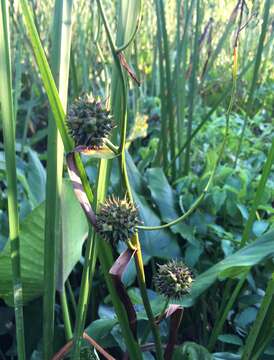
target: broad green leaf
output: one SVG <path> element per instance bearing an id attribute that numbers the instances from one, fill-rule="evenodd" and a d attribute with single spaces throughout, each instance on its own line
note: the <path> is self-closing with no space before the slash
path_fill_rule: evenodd
<path id="1" fill-rule="evenodd" d="M 177 348 L 174 354 L 173 359 L 174 360 L 210 360 L 212 359 L 212 355 L 210 354 L 206 348 L 194 342 L 185 342 L 185 343 Z"/>
<path id="2" fill-rule="evenodd" d="M 44 168 L 38 156 L 38 154 L 30 149 L 28 149 L 28 153 L 29 161 L 27 169 L 27 176 L 28 184 L 34 200 L 35 201 L 34 205 L 35 207 L 45 200 L 46 177 L 46 173 Z"/>
<path id="3" fill-rule="evenodd" d="M 242 267 L 243 272 L 274 254 L 274 244 L 273 240 L 274 234 L 273 230 L 265 234 L 257 240 L 255 241 L 219 262 L 200 275 L 198 275 L 192 287 L 191 294 L 185 297 L 182 301 L 182 305 L 187 306 L 191 306 L 198 297 L 204 292 L 217 280 L 220 275 L 226 271 L 226 274 L 229 274 L 228 271 L 234 271 L 233 269 L 238 269 Z"/>
<path id="4" fill-rule="evenodd" d="M 153 231 L 147 231 L 141 230 L 139 231 L 142 248 L 144 255 L 166 259 L 180 257 L 180 249 L 177 243 L 176 238 L 169 230 L 165 229 Z M 144 225 L 151 226 L 157 226 L 161 224 L 161 222 L 159 218 L 155 212 L 150 206 L 144 196 L 139 195 L 134 192 L 133 195 L 138 208 L 141 221 L 143 221 Z"/>
<path id="5" fill-rule="evenodd" d="M 43 263 L 44 241 L 44 215 L 45 211 L 44 202 L 29 214 L 22 222 L 20 226 L 20 248 L 24 303 L 43 295 Z M 65 246 L 63 258 L 60 257 L 59 270 L 62 266 L 63 272 L 59 271 L 60 279 L 65 280 L 65 278 L 70 272 L 80 257 L 83 240 L 87 232 L 87 224 L 83 213 L 71 187 L 68 183 L 64 182 L 63 191 L 63 215 L 67 217 L 64 221 L 63 228 L 63 245 Z M 10 244 L 9 240 L 4 249 L 0 254 L 0 298 L 4 299 L 8 304 L 13 304 L 12 279 L 10 257 Z"/>
<path id="6" fill-rule="evenodd" d="M 220 210 L 226 199 L 227 195 L 226 191 L 223 190 L 216 186 L 217 187 L 212 188 L 212 193 L 213 201 L 215 205 L 215 211 L 218 212 Z"/>
<path id="7" fill-rule="evenodd" d="M 153 256 L 165 259 L 180 257 L 180 249 L 177 243 L 176 238 L 168 229 L 161 229 L 163 230 L 151 231 L 147 231 L 139 230 L 141 246 L 144 256 L 153 257 Z M 143 221 L 144 225 L 151 226 L 160 225 L 161 221 L 159 217 L 148 202 L 144 196 L 146 190 L 145 185 L 139 172 L 128 153 L 127 154 L 127 162 L 129 179 L 132 187 L 134 200 L 138 207 L 141 221 Z"/>
<path id="8" fill-rule="evenodd" d="M 189 267 L 193 268 L 199 260 L 200 255 L 202 254 L 204 249 L 202 245 L 198 246 L 193 246 L 192 244 L 188 244 L 186 248 L 185 254 L 184 261 Z"/>
<path id="9" fill-rule="evenodd" d="M 179 216 L 177 207 L 176 206 L 176 198 L 174 192 L 169 183 L 164 173 L 162 168 L 151 168 L 147 170 L 146 174 L 148 182 L 148 187 L 151 193 L 153 200 L 158 207 L 161 214 L 163 221 L 169 222 L 175 219 Z"/>
<path id="10" fill-rule="evenodd" d="M 93 321 L 85 330 L 89 336 L 90 336 L 102 346 L 107 348 L 108 347 L 113 347 L 117 346 L 117 343 L 111 333 L 111 331 L 116 324 L 118 323 L 118 319 L 100 319 Z"/>
<path id="11" fill-rule="evenodd" d="M 246 271 L 248 271 L 249 267 L 243 266 L 235 266 L 228 268 L 220 272 L 218 279 L 222 281 L 223 280 L 227 278 L 234 278 L 238 277 L 238 276 Z"/>
<path id="12" fill-rule="evenodd" d="M 248 329 L 255 319 L 257 314 L 257 308 L 253 307 L 250 307 L 246 308 L 241 312 L 237 314 L 234 321 L 237 327 L 241 329 L 243 331 L 248 331 Z"/>
<path id="13" fill-rule="evenodd" d="M 214 353 L 213 356 L 213 360 L 241 360 L 241 355 L 227 352 L 223 352 L 221 353 Z"/>
<path id="14" fill-rule="evenodd" d="M 88 234 L 88 226 L 86 218 L 80 205 L 76 199 L 70 182 L 64 180 L 63 185 L 61 203 L 62 233 L 60 251 L 57 257 L 58 266 L 57 281 L 57 289 L 62 291 L 64 283 L 75 265 L 80 259 L 82 250 L 82 246 Z"/>
<path id="15" fill-rule="evenodd" d="M 253 223 L 253 227 L 252 228 L 253 232 L 257 237 L 261 235 L 266 231 L 269 226 L 269 223 L 267 221 L 261 220 L 260 221 L 256 221 Z"/>
<path id="16" fill-rule="evenodd" d="M 154 202 L 157 206 L 160 212 L 162 220 L 167 223 L 178 218 L 182 214 L 179 210 L 178 200 L 163 171 L 161 168 L 149 168 L 146 173 L 148 182 L 148 187 L 151 193 L 152 198 Z M 199 242 L 195 239 L 193 235 L 194 227 L 187 225 L 183 222 L 181 222 L 171 227 L 172 233 L 179 234 L 190 243 L 195 246 L 199 247 L 200 246 Z"/>
<path id="17" fill-rule="evenodd" d="M 218 336 L 218 340 L 224 343 L 236 345 L 240 346 L 243 345 L 243 341 L 242 340 L 239 336 L 232 334 L 223 334 Z"/>

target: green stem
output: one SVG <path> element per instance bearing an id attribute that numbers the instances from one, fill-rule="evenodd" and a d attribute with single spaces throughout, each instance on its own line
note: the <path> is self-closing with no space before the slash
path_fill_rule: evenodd
<path id="1" fill-rule="evenodd" d="M 163 166 L 165 173 L 167 173 L 168 167 L 168 146 L 167 135 L 166 137 L 168 127 L 167 120 L 167 108 L 165 92 L 165 88 L 164 59 L 163 50 L 161 26 L 160 14 L 160 10 L 158 1 L 156 1 L 157 23 L 157 39 L 159 52 L 158 53 L 159 70 L 160 76 L 160 86 L 161 108 L 161 134 L 160 145 L 158 150 L 158 154 L 157 159 L 161 152 L 163 162 Z"/>
<path id="2" fill-rule="evenodd" d="M 130 201 L 133 202 L 130 185 L 127 173 L 126 164 L 125 152 L 127 123 L 127 117 L 126 106 L 127 100 L 126 85 L 122 68 L 111 36 L 108 23 L 100 0 L 97 0 L 98 5 L 103 21 L 105 27 L 112 52 L 122 87 L 121 104 L 121 115 L 120 117 L 121 121 L 120 125 L 121 133 L 121 141 L 119 150 L 121 153 L 120 161 L 121 167 L 122 178 L 124 182 Z M 160 337 L 159 330 L 155 321 L 151 307 L 146 289 L 144 270 L 142 257 L 140 245 L 137 233 L 136 234 L 133 245 L 136 249 L 135 261 L 137 273 L 137 276 L 144 305 L 149 321 L 150 321 L 155 340 L 156 350 L 157 359 L 161 360 L 163 357 L 161 341 Z"/>
<path id="3" fill-rule="evenodd" d="M 272 144 L 268 154 L 267 159 L 263 168 L 261 177 L 258 186 L 255 197 L 253 201 L 252 207 L 249 213 L 249 216 L 247 221 L 245 225 L 244 231 L 242 236 L 241 245 L 242 248 L 245 245 L 249 238 L 253 223 L 256 217 L 256 212 L 261 201 L 265 188 L 266 183 L 271 171 L 274 160 L 274 137 L 272 140 Z"/>
<path id="4" fill-rule="evenodd" d="M 25 349 L 24 325 L 23 308 L 23 297 L 21 273 L 20 256 L 19 225 L 19 221 L 17 197 L 16 153 L 15 150 L 15 124 L 13 103 L 12 96 L 12 78 L 11 69 L 10 46 L 10 39 L 8 15 L 8 5 L 6 0 L 1 0 L 0 7 L 0 75 L 1 79 L 0 84 L 0 97 L 5 157 L 7 178 L 8 212 L 10 247 L 12 274 L 14 304 L 16 328 L 17 352 L 18 360 L 26 360 Z"/>
<path id="5" fill-rule="evenodd" d="M 258 314 L 249 334 L 247 339 L 242 357 L 243 360 L 247 360 L 251 359 L 256 342 L 257 338 L 262 327 L 265 319 L 266 314 L 273 298 L 274 292 L 274 276 L 272 273 L 272 276 L 268 283 L 268 284 L 265 295 L 261 304 L 260 307 Z"/>
<path id="6" fill-rule="evenodd" d="M 70 299 L 74 313 L 75 316 L 77 312 L 77 307 L 75 298 L 72 287 L 70 283 L 69 279 L 67 279 L 66 284 L 67 288 L 69 293 Z"/>
<path id="7" fill-rule="evenodd" d="M 264 47 L 264 43 L 267 31 L 268 22 L 270 10 L 270 6 L 271 0 L 266 0 L 264 8 L 264 14 L 259 43 L 256 56 L 251 85 L 247 102 L 247 113 L 251 113 L 253 101 L 256 85 L 258 79 L 260 64 L 261 66 L 262 55 Z M 248 120 L 248 115 L 246 114 L 239 141 L 235 159 L 234 166 L 235 167 L 237 166 L 238 158 L 239 158 L 241 149 Z"/>
<path id="8" fill-rule="evenodd" d="M 190 22 L 194 5 L 194 0 L 190 0 L 192 1 L 188 7 L 188 1 L 184 1 L 184 24 L 183 35 L 180 42 L 179 34 L 179 30 L 178 33 L 178 43 L 176 51 L 176 61 L 173 79 L 173 84 L 176 83 L 177 119 L 177 134 L 178 148 L 181 148 L 183 144 L 183 128 L 185 116 L 186 108 L 186 79 L 187 61 L 188 47 L 187 49 L 189 34 L 188 36 Z M 178 16 L 177 21 L 177 27 L 180 27 L 181 18 L 180 14 L 180 10 L 181 2 L 177 0 L 177 12 Z M 181 175 L 183 168 L 183 158 L 181 155 L 179 158 L 179 169 Z M 175 162 L 177 155 L 173 161 Z"/>
<path id="9" fill-rule="evenodd" d="M 150 322 L 146 328 L 145 327 L 144 333 L 141 340 L 141 344 L 145 344 L 146 341 L 150 333 L 151 329 Z M 160 320 L 163 317 L 168 306 L 169 302 L 169 300 L 166 300 L 165 304 L 161 312 L 158 317 Z"/>
<path id="10" fill-rule="evenodd" d="M 229 295 L 229 300 L 226 305 L 225 309 L 223 310 L 220 318 L 215 321 L 214 327 L 212 331 L 208 346 L 209 351 L 212 352 L 216 343 L 217 339 L 223 328 L 223 326 L 227 318 L 229 312 L 240 292 L 244 283 L 246 278 L 246 274 L 244 274 L 241 278 L 237 285 L 230 296 Z"/>
<path id="11" fill-rule="evenodd" d="M 81 342 L 82 336 L 84 329 L 86 317 L 87 309 L 89 301 L 89 296 L 92 285 L 93 276 L 97 257 L 96 250 L 95 232 L 90 228 L 86 247 L 85 256 L 84 267 L 81 282 L 79 301 L 77 309 L 77 312 L 75 328 L 73 340 L 74 344 L 73 351 L 71 356 L 72 360 L 78 360 L 80 355 Z"/>
<path id="12" fill-rule="evenodd" d="M 61 231 L 60 226 L 60 206 L 62 187 L 63 163 L 63 146 L 52 112 L 49 116 L 48 137 L 47 162 L 47 173 L 46 196 L 44 258 L 44 280 L 45 288 L 43 300 L 43 338 L 44 360 L 50 359 L 53 354 L 54 326 L 55 296 L 56 274 L 56 250 L 60 242 Z M 71 30 L 71 22 L 72 0 L 55 1 L 52 41 L 52 48 L 51 59 L 53 75 L 56 82 L 61 100 L 62 106 L 66 109 L 67 101 L 68 79 Z"/>
<path id="13" fill-rule="evenodd" d="M 35 25 L 30 8 L 28 4 L 27 0 L 20 0 L 20 2 L 26 25 L 34 54 L 35 55 L 37 64 L 39 68 L 44 85 L 45 89 L 47 93 L 53 114 L 59 131 L 63 141 L 64 147 L 66 152 L 70 152 L 74 146 L 72 138 L 69 135 L 67 127 L 65 120 L 65 114 L 51 71 L 36 28 Z"/>
<path id="14" fill-rule="evenodd" d="M 187 139 L 177 153 L 174 161 L 180 156 L 190 143 L 203 127 L 211 118 L 211 117 L 219 106 L 224 100 L 228 95 L 231 89 L 231 84 L 229 84 L 225 89 L 223 92 L 213 105 L 210 111 L 204 116 L 203 117 L 200 123 L 191 134 L 191 136 L 187 138 Z M 239 81 L 251 66 L 255 60 L 251 60 L 241 72 L 238 76 Z"/>
<path id="15" fill-rule="evenodd" d="M 192 62 L 192 68 L 189 87 L 189 109 L 187 127 L 187 138 L 190 138 L 192 133 L 192 123 L 194 114 L 195 102 L 195 98 L 197 86 L 197 78 L 196 78 L 198 70 L 199 62 L 199 41 L 200 33 L 201 11 L 200 0 L 196 0 L 196 24 L 195 29 L 194 48 Z M 184 171 L 185 175 L 188 175 L 190 168 L 191 143 L 189 140 L 186 150 L 185 158 Z"/>
<path id="16" fill-rule="evenodd" d="M 64 289 L 63 291 L 59 293 L 63 317 L 65 332 L 66 340 L 67 342 L 72 339 L 73 335 L 72 330 L 71 323 L 68 306 L 66 293 L 64 287 Z"/>
<path id="17" fill-rule="evenodd" d="M 156 0 L 159 4 L 159 14 L 161 19 L 161 23 L 163 42 L 163 48 L 164 52 L 163 52 L 165 63 L 166 85 L 166 92 L 165 96 L 167 97 L 167 111 L 169 123 L 170 141 L 169 145 L 171 152 L 171 163 L 172 161 L 171 170 L 172 178 L 174 181 L 176 174 L 176 164 L 173 160 L 175 159 L 176 148 L 175 125 L 173 111 L 173 102 L 171 78 L 171 74 L 170 55 L 168 37 L 166 26 L 165 11 L 164 4 L 163 0 Z"/>

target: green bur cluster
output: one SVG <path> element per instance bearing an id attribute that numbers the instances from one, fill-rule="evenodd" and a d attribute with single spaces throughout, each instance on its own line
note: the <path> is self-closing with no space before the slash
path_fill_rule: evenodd
<path id="1" fill-rule="evenodd" d="M 112 196 L 105 201 L 105 203 L 101 205 L 99 212 L 97 215 L 97 230 L 101 237 L 110 242 L 114 246 L 120 241 L 126 242 L 131 239 L 136 231 L 136 227 L 140 222 L 138 218 L 138 212 L 136 207 L 125 198 L 121 200 Z"/>
<path id="2" fill-rule="evenodd" d="M 154 277 L 154 283 L 156 288 L 159 293 L 163 295 L 168 299 L 173 299 L 178 300 L 190 292 L 191 286 L 193 282 L 193 276 L 189 268 L 183 263 L 179 261 L 172 260 L 166 264 L 162 265 L 158 265 L 158 271 Z"/>
<path id="3" fill-rule="evenodd" d="M 68 110 L 67 118 L 67 122 L 70 133 L 75 142 L 76 146 L 83 146 L 91 148 L 99 148 L 103 146 L 103 140 L 109 137 L 112 129 L 114 128 L 113 117 L 110 113 L 110 111 L 103 107 L 101 103 L 86 95 L 85 96 L 77 99 L 75 101 Z"/>

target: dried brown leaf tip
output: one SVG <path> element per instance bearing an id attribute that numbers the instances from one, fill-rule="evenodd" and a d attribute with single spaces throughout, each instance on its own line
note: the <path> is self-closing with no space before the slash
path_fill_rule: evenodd
<path id="1" fill-rule="evenodd" d="M 101 148 L 103 145 L 103 140 L 109 137 L 111 132 L 114 127 L 113 117 L 108 109 L 103 106 L 102 102 L 96 100 L 90 96 L 86 95 L 79 98 L 69 107 L 67 117 L 67 122 L 70 133 L 74 140 L 77 147 L 83 147 L 95 149 Z"/>
<path id="2" fill-rule="evenodd" d="M 127 200 L 127 198 L 121 199 L 112 196 L 107 199 L 101 206 L 98 214 L 97 215 L 97 230 L 101 237 L 110 242 L 114 246 L 120 241 L 126 242 L 131 239 L 136 231 L 136 227 L 140 222 L 138 218 L 138 211 L 135 205 Z"/>
<path id="3" fill-rule="evenodd" d="M 194 281 L 192 273 L 190 270 L 182 261 L 173 260 L 163 265 L 158 265 L 158 270 L 154 278 L 154 283 L 156 288 L 159 293 L 163 295 L 168 299 L 173 300 L 171 299 L 177 300 L 181 299 L 185 295 L 189 293 L 193 282 Z"/>

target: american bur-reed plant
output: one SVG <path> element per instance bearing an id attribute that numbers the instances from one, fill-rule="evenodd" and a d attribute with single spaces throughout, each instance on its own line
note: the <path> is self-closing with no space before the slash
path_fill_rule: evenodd
<path id="1" fill-rule="evenodd" d="M 142 359 L 148 350 L 157 359 L 171 359 L 185 351 L 184 345 L 175 349 L 178 338 L 184 308 L 193 304 L 209 285 L 213 287 L 217 272 L 229 271 L 229 260 L 236 267 L 244 268 L 230 297 L 233 280 L 226 281 L 222 302 L 212 321 L 207 322 L 208 312 L 203 304 L 203 314 L 194 314 L 195 320 L 203 329 L 205 339 L 198 341 L 213 352 L 229 313 L 242 290 L 247 275 L 255 264 L 273 253 L 271 247 L 258 259 L 243 264 L 241 254 L 252 250 L 252 243 L 246 246 L 266 185 L 273 161 L 273 144 L 269 151 L 243 233 L 240 250 L 226 262 L 218 263 L 193 281 L 193 274 L 181 260 L 172 260 L 155 266 L 155 259 L 146 253 L 148 243 L 159 241 L 159 253 L 155 257 L 161 258 L 161 234 L 169 236 L 171 248 L 175 229 L 182 239 L 191 237 L 187 232 L 188 220 L 197 213 L 208 199 L 229 145 L 232 113 L 237 91 L 236 84 L 254 64 L 254 59 L 238 74 L 238 49 L 241 43 L 240 35 L 249 22 L 246 1 L 238 1 L 220 39 L 214 42 L 215 50 L 204 49 L 205 44 L 211 46 L 214 21 L 205 22 L 202 17 L 205 13 L 205 1 L 176 1 L 177 20 L 175 37 L 169 36 L 172 23 L 167 15 L 169 10 L 163 0 L 149 2 L 148 8 L 156 14 L 154 29 L 157 46 L 154 56 L 154 81 L 161 97 L 160 138 L 159 146 L 146 166 L 153 163 L 163 167 L 165 177 L 175 184 L 190 176 L 196 155 L 195 141 L 222 101 L 227 100 L 220 140 L 209 170 L 200 186 L 198 194 L 187 206 L 181 203 L 182 215 L 172 206 L 173 192 L 168 182 L 155 188 L 150 184 L 151 195 L 162 213 L 172 208 L 171 213 L 155 222 L 154 209 L 147 213 L 140 189 L 143 185 L 136 169 L 132 170 L 131 158 L 127 148 L 128 121 L 132 116 L 132 96 L 134 92 L 135 110 L 139 106 L 137 100 L 140 71 L 131 66 L 131 51 L 134 44 L 134 66 L 138 66 L 142 24 L 141 17 L 146 15 L 141 1 L 121 0 L 111 7 L 107 1 L 93 1 L 90 7 L 97 17 L 84 10 L 85 4 L 76 10 L 78 25 L 82 15 L 88 20 L 87 33 L 80 24 L 80 46 L 84 53 L 93 54 L 84 44 L 91 42 L 98 56 L 91 56 L 92 67 L 96 69 L 91 82 L 87 67 L 87 58 L 77 53 L 77 44 L 71 43 L 73 32 L 73 1 L 55 1 L 51 40 L 52 46 L 48 53 L 39 40 L 43 30 L 28 0 L 20 0 L 20 5 L 26 30 L 27 45 L 31 50 L 50 105 L 47 135 L 47 180 L 45 200 L 43 270 L 43 333 L 42 358 L 47 359 L 96 357 L 96 351 L 106 358 L 113 359 L 112 353 L 118 358 Z M 11 258 L 13 273 L 18 358 L 26 359 L 22 303 L 24 294 L 20 271 L 19 228 L 16 189 L 15 141 L 8 25 L 8 8 L 5 1 L 1 1 L 1 53 L 1 73 L 7 85 L 1 87 L 1 110 L 7 169 Z M 75 294 L 71 283 L 74 276 L 63 278 L 60 268 L 65 269 L 68 260 L 60 243 L 66 222 L 62 215 L 63 179 L 67 172 L 78 202 L 84 211 L 88 223 L 78 287 Z M 90 307 L 96 303 L 95 291 L 99 265 L 107 289 L 108 299 L 115 311 L 114 323 L 111 336 L 117 341 L 121 331 L 124 344 L 114 346 L 100 346 L 104 339 L 86 328 Z M 231 77 L 210 110 L 195 120 L 203 100 L 199 92 L 206 82 L 232 28 L 235 32 L 228 71 Z M 272 338 L 263 334 L 263 321 L 272 311 L 273 280 L 270 280 L 256 320 L 243 350 L 244 358 L 250 358 L 250 348 L 254 349 L 258 358 Z M 252 80 L 252 98 L 256 83 L 265 41 L 270 5 L 270 1 L 266 1 L 261 35 Z M 146 325 L 142 327 L 134 298 L 126 288 L 124 278 L 135 273 L 139 305 L 143 306 Z M 56 285 L 58 281 L 58 305 L 62 309 L 58 317 L 64 325 L 65 344 L 58 352 L 54 344 L 56 337 Z M 163 336 L 160 322 L 169 319 L 170 329 Z M 156 306 L 150 293 L 158 290 L 160 306 Z M 100 78 L 100 92 L 106 96 L 96 97 L 96 81 Z M 119 177 L 119 184 L 115 186 L 112 175 Z M 233 163 L 238 166 L 239 150 Z M 83 93 L 78 83 L 82 75 Z M 149 88 L 149 79 L 141 79 Z M 208 328 L 213 329 L 209 337 L 206 333 Z M 149 237 L 149 242 L 144 244 L 144 236 Z M 264 327 L 268 329 L 272 326 L 268 321 Z M 71 89 L 68 83 L 71 70 Z M 261 240 L 269 244 L 267 236 Z M 76 66 L 82 64 L 82 73 Z M 103 45 L 102 38 L 106 40 L 107 47 Z M 184 21 L 180 24 L 180 12 Z M 118 247 L 120 255 L 116 260 Z M 208 299 L 203 295 L 204 304 Z M 161 195 L 166 190 L 166 197 Z"/>

